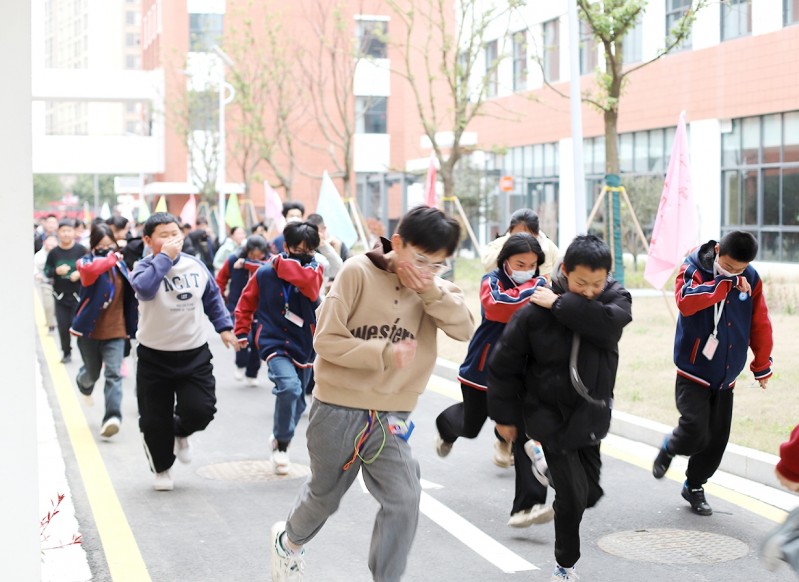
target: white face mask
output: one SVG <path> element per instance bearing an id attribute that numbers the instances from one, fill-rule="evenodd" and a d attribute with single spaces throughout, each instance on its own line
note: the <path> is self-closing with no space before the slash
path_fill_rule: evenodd
<path id="1" fill-rule="evenodd" d="M 732 273 L 722 268 L 719 263 L 717 256 L 714 262 L 714 275 L 719 275 L 727 277 L 731 277 L 740 275 L 743 273 Z"/>
<path id="2" fill-rule="evenodd" d="M 531 280 L 535 275 L 535 271 L 518 271 L 510 270 L 510 278 L 518 284 L 523 284 Z"/>

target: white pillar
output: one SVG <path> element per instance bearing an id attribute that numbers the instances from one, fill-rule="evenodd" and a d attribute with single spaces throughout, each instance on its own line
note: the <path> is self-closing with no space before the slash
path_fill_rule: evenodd
<path id="1" fill-rule="evenodd" d="M 12 2 L 6 4 L 0 24 L 0 73 L 6 81 L 6 90 L 0 92 L 0 164 L 3 169 L 4 189 L 0 201 L 0 232 L 7 247 L 4 251 L 4 272 L 13 274 L 13 284 L 0 285 L 0 304 L 6 307 L 3 314 L 3 332 L 0 338 L 0 369 L 3 375 L 4 406 L 0 406 L 0 459 L 4 476 L 0 481 L 0 497 L 3 501 L 3 527 L 0 531 L 0 552 L 3 578 L 9 580 L 40 580 L 40 557 L 38 495 L 36 394 L 34 373 L 36 348 L 33 316 L 32 241 L 33 204 L 32 187 L 32 79 L 31 2 Z"/>
<path id="2" fill-rule="evenodd" d="M 700 243 L 712 239 L 717 240 L 720 235 L 721 219 L 721 200 L 722 196 L 720 175 L 721 171 L 721 125 L 719 119 L 705 119 L 690 122 L 689 139 L 690 159 L 693 196 L 698 208 L 699 226 L 699 237 Z"/>

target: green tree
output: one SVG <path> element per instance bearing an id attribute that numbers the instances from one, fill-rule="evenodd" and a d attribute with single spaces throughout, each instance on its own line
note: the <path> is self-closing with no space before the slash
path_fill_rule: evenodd
<path id="1" fill-rule="evenodd" d="M 449 0 L 385 0 L 402 25 L 403 34 L 392 42 L 401 55 L 399 67 L 393 67 L 393 72 L 404 78 L 410 87 L 412 98 L 410 105 L 415 107 L 425 135 L 429 140 L 439 164 L 438 173 L 444 185 L 444 197 L 451 197 L 455 191 L 455 168 L 462 157 L 470 152 L 470 148 L 463 145 L 463 136 L 471 120 L 487 114 L 485 105 L 496 89 L 497 70 L 508 54 L 504 47 L 510 28 L 512 12 L 526 4 L 523 0 L 509 0 L 499 3 L 487 3 L 482 0 L 461 0 L 454 3 L 456 12 L 454 22 L 451 13 L 453 3 Z M 494 52 L 494 59 L 478 70 L 478 63 L 483 63 L 489 41 L 497 39 L 499 44 Z M 437 100 L 435 96 L 444 92 L 446 99 Z M 417 67 L 419 62 L 424 63 L 421 72 Z"/>
<path id="2" fill-rule="evenodd" d="M 64 195 L 64 187 L 58 175 L 50 174 L 35 174 L 33 177 L 34 207 L 38 210 L 46 210 L 50 202 L 59 200 Z"/>
<path id="3" fill-rule="evenodd" d="M 76 177 L 71 189 L 73 194 L 79 199 L 79 204 L 82 205 L 87 201 L 93 209 L 95 202 L 95 175 L 83 174 Z M 99 196 L 98 199 L 99 207 L 105 202 L 112 206 L 116 203 L 116 197 L 114 189 L 114 176 L 108 175 L 97 175 L 97 184 Z"/>

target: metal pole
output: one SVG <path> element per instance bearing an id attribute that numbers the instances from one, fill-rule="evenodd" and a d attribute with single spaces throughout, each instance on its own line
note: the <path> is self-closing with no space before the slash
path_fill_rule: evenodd
<path id="1" fill-rule="evenodd" d="M 217 245 L 221 244 L 226 237 L 225 211 L 225 196 L 224 187 L 226 180 L 226 147 L 225 124 L 225 99 L 224 95 L 225 87 L 225 68 L 221 57 L 218 64 L 219 68 L 219 80 L 218 84 L 219 94 L 219 132 L 217 178 L 216 184 L 218 195 L 218 232 Z"/>
<path id="2" fill-rule="evenodd" d="M 580 86 L 579 47 L 579 22 L 578 18 L 576 0 L 568 0 L 569 37 L 570 71 L 570 101 L 574 191 L 574 199 L 576 234 L 586 234 L 586 207 L 585 184 L 583 154 L 582 106 Z"/>

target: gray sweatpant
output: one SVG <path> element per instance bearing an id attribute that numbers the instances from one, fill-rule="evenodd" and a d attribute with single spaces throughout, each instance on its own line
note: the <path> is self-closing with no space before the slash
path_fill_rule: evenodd
<path id="1" fill-rule="evenodd" d="M 387 427 L 387 415 L 406 420 L 409 412 L 379 413 L 385 432 L 385 443 L 374 462 L 367 464 L 358 459 L 346 471 L 342 468 L 353 456 L 356 437 L 366 424 L 369 411 L 326 404 L 314 399 L 310 412 L 307 441 L 310 458 L 311 476 L 302 486 L 288 517 L 286 529 L 289 541 L 303 546 L 318 533 L 328 518 L 337 511 L 341 499 L 357 477 L 358 471 L 362 471 L 365 485 L 380 505 L 373 530 L 369 555 L 369 568 L 376 582 L 398 582 L 406 567 L 408 555 L 417 529 L 421 491 L 419 463 L 413 458 L 408 442 L 390 433 Z M 368 461 L 380 450 L 384 433 L 379 423 L 374 426 L 360 456 Z"/>

